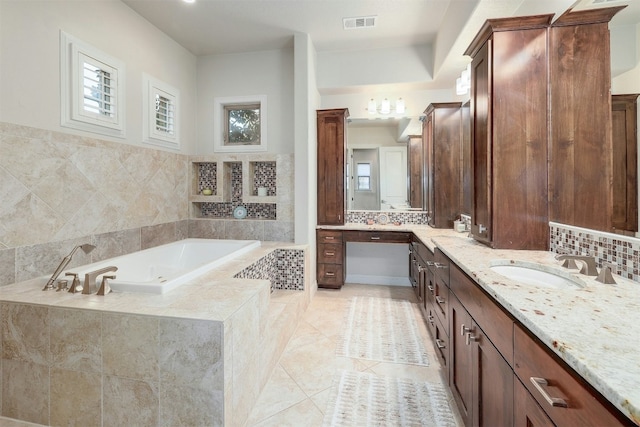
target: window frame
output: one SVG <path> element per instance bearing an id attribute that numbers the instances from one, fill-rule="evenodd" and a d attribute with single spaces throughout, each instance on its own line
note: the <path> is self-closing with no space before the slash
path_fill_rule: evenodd
<path id="1" fill-rule="evenodd" d="M 260 152 L 267 151 L 267 95 L 249 95 L 251 96 L 217 97 L 214 98 L 214 115 L 213 120 L 214 134 L 214 152 Z M 231 144 L 226 141 L 226 135 L 229 129 L 228 122 L 228 107 L 247 107 L 247 109 L 258 105 L 260 110 L 259 117 L 260 125 L 260 141 L 256 144 Z"/>
<path id="2" fill-rule="evenodd" d="M 143 72 L 143 142 L 149 144 L 179 150 L 181 145 L 180 140 L 180 93 L 178 89 Z M 161 131 L 157 129 L 156 96 L 160 96 L 169 100 L 173 106 L 173 134 Z"/>
<path id="3" fill-rule="evenodd" d="M 60 31 L 60 66 L 61 88 L 60 98 L 61 104 L 61 126 L 109 136 L 125 138 L 125 78 L 126 70 L 124 62 L 63 31 Z M 85 108 L 85 96 L 84 85 L 85 81 L 84 66 L 86 62 L 102 70 L 110 72 L 110 81 L 114 87 L 110 96 L 115 97 L 113 116 L 96 113 L 89 111 Z"/>

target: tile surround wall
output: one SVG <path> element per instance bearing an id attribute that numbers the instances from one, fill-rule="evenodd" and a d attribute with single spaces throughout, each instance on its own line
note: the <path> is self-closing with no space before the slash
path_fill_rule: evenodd
<path id="1" fill-rule="evenodd" d="M 621 235 L 550 222 L 550 251 L 557 253 L 564 253 L 595 256 L 598 267 L 602 267 L 605 262 L 612 267 L 612 272 L 634 281 L 640 282 L 640 239 Z"/>
<path id="2" fill-rule="evenodd" d="M 292 249 L 278 249 L 273 251 L 258 261 L 235 275 L 234 278 L 265 279 L 271 281 L 271 290 L 279 289 L 288 290 L 304 290 L 304 272 L 305 258 L 304 251 Z"/>

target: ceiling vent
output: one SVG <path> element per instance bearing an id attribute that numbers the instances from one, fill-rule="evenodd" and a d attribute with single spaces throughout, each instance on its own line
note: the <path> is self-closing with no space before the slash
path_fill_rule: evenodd
<path id="1" fill-rule="evenodd" d="M 357 17 L 343 18 L 343 27 L 345 30 L 358 29 L 368 28 L 372 28 L 376 26 L 377 16 L 366 16 L 362 17 Z"/>

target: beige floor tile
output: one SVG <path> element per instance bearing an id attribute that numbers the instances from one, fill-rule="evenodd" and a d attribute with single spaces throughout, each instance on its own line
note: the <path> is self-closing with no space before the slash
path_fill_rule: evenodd
<path id="1" fill-rule="evenodd" d="M 307 399 L 285 410 L 280 412 L 256 425 L 256 427 L 298 427 L 302 426 L 307 427 L 318 427 L 322 426 L 323 416 L 322 412 L 318 409 L 311 399 Z"/>
<path id="2" fill-rule="evenodd" d="M 249 417 L 248 425 L 253 425 L 262 421 L 307 399 L 307 396 L 291 377 L 287 373 L 278 363 L 275 368 L 256 403 Z"/>

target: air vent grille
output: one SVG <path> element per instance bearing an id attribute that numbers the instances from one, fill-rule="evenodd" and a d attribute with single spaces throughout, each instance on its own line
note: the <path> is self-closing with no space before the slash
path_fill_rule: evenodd
<path id="1" fill-rule="evenodd" d="M 357 17 L 343 18 L 343 27 L 345 30 L 358 29 L 368 28 L 372 28 L 376 26 L 377 16 L 365 16 L 361 17 Z"/>

